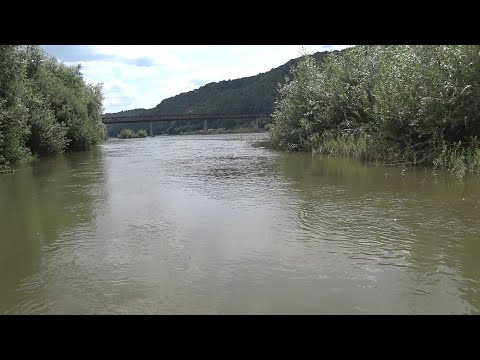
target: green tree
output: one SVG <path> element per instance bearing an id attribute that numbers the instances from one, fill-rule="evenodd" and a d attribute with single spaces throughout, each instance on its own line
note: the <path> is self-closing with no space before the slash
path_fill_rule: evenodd
<path id="1" fill-rule="evenodd" d="M 0 45 L 0 168 L 6 167 L 10 164 L 26 159 L 29 155 L 29 151 L 25 144 L 25 139 L 29 132 L 20 97 L 22 90 L 22 62 L 17 47 L 9 45 Z"/>
<path id="2" fill-rule="evenodd" d="M 270 131 L 272 144 L 276 147 L 291 149 L 303 149 L 308 148 L 309 137 L 312 135 L 314 124 L 319 122 L 315 117 L 314 107 L 312 106 L 321 95 L 320 93 L 323 81 L 318 64 L 315 59 L 305 53 L 296 67 L 292 67 L 291 72 L 291 77 L 286 79 L 285 85 L 279 85 L 279 96 L 273 116 L 273 125 Z"/>
<path id="3" fill-rule="evenodd" d="M 0 168 L 29 158 L 33 155 L 44 155 L 57 154 L 66 150 L 75 151 L 88 149 L 106 138 L 106 128 L 101 120 L 103 98 L 102 93 L 102 85 L 87 84 L 82 77 L 80 66 L 67 66 L 48 55 L 38 46 L 14 46 L 0 45 Z"/>
<path id="4" fill-rule="evenodd" d="M 415 164 L 426 161 L 466 172 L 476 173 L 480 161 L 477 139 L 480 135 L 480 45 L 427 46 L 359 46 L 330 54 L 320 63 L 305 53 L 296 66 L 292 67 L 290 78 L 280 87 L 272 124 L 269 130 L 272 145 L 283 149 L 302 150 L 314 149 L 337 154 L 361 156 L 368 158 L 399 161 Z"/>

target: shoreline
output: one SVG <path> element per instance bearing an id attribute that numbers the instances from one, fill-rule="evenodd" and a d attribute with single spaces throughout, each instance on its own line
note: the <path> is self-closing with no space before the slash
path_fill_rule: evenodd
<path id="1" fill-rule="evenodd" d="M 209 129 L 208 133 L 204 133 L 203 130 L 194 131 L 182 133 L 174 134 L 165 133 L 153 135 L 155 136 L 153 137 L 166 136 L 193 135 L 210 135 L 233 134 L 242 134 L 257 133 L 255 134 L 264 133 L 268 133 L 268 131 L 261 129 L 254 129 L 248 130 L 248 128 L 242 128 L 238 129 L 229 130 L 217 129 Z M 108 139 L 117 139 L 126 140 L 136 138 L 142 138 L 140 137 L 123 138 L 112 136 Z"/>

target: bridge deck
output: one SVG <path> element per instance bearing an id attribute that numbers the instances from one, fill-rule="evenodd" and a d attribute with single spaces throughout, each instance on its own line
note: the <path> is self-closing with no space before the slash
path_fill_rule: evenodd
<path id="1" fill-rule="evenodd" d="M 102 122 L 106 124 L 124 123 L 157 122 L 163 122 L 181 120 L 203 120 L 226 119 L 253 118 L 267 118 L 271 115 L 258 114 L 252 115 L 220 115 L 198 114 L 182 114 L 180 115 L 164 115 L 142 116 L 109 117 L 107 116 L 102 117 Z"/>

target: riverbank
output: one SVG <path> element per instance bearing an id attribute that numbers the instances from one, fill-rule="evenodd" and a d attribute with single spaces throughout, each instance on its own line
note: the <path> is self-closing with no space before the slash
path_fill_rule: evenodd
<path id="1" fill-rule="evenodd" d="M 468 143 L 457 142 L 449 145 L 445 141 L 427 142 L 413 146 L 407 146 L 402 148 L 386 141 L 367 134 L 361 134 L 356 136 L 349 134 L 332 136 L 328 134 L 319 137 L 309 150 L 292 146 L 286 149 L 282 149 L 274 145 L 271 139 L 256 141 L 253 146 L 266 148 L 279 151 L 284 150 L 289 151 L 312 152 L 312 154 L 320 154 L 343 158 L 350 158 L 388 166 L 414 167 L 421 166 L 435 170 L 443 170 L 459 178 L 469 175 L 480 176 L 480 148 L 476 140 Z"/>
<path id="2" fill-rule="evenodd" d="M 39 45 L 0 45 L 0 169 L 9 169 L 13 166 L 26 162 L 33 158 L 60 154 L 65 152 L 89 150 L 106 138 L 106 127 L 102 122 L 101 114 L 103 103 L 102 86 L 88 83 L 84 79 L 79 66 L 68 66 L 45 52 Z"/>
<path id="3" fill-rule="evenodd" d="M 216 129 L 208 129 L 208 134 L 235 134 L 254 133 L 267 133 L 264 129 L 244 128 L 227 129 L 223 128 L 220 128 Z M 180 133 L 180 135 L 197 135 L 205 134 L 202 130 L 198 130 L 196 131 Z"/>
<path id="4" fill-rule="evenodd" d="M 190 135 L 201 135 L 224 134 L 238 134 L 261 133 L 268 133 L 264 129 L 244 128 L 228 129 L 222 128 L 217 129 L 209 129 L 207 134 L 202 130 L 191 131 L 187 132 L 183 132 L 176 134 L 170 134 L 166 133 L 154 135 L 157 136 L 167 136 Z M 130 130 L 125 130 L 127 131 L 122 130 L 122 132 L 116 137 L 118 138 L 125 139 L 146 137 L 146 132 L 140 136 L 134 132 Z"/>

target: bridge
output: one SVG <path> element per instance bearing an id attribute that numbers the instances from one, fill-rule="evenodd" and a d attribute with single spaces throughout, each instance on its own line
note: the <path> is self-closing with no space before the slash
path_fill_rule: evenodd
<path id="1" fill-rule="evenodd" d="M 272 117 L 269 115 L 262 114 L 236 115 L 221 115 L 199 114 L 180 114 L 176 115 L 160 115 L 138 116 L 102 116 L 102 122 L 105 124 L 134 123 L 150 123 L 150 136 L 153 136 L 153 122 L 166 122 L 190 120 L 190 121 L 197 120 L 203 120 L 204 124 L 203 129 L 204 133 L 208 133 L 208 120 L 221 119 L 236 119 L 255 118 L 255 128 L 258 129 L 259 119 Z"/>

